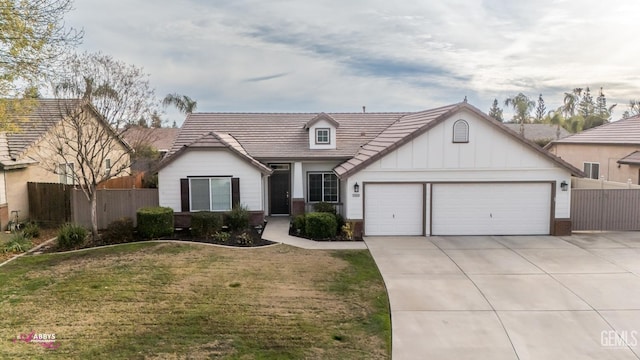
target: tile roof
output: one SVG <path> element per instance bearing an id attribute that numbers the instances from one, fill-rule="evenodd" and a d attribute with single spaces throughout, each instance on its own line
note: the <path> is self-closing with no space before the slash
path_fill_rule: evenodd
<path id="1" fill-rule="evenodd" d="M 528 139 L 533 141 L 537 140 L 554 139 L 560 139 L 567 137 L 571 135 L 571 133 L 562 127 L 560 127 L 560 133 L 559 138 L 557 136 L 557 126 L 549 124 L 525 124 L 525 129 L 524 136 Z M 504 125 L 519 134 L 520 128 L 520 124 L 510 123 L 505 123 Z"/>
<path id="2" fill-rule="evenodd" d="M 304 128 L 307 123 L 318 115 L 317 113 L 192 113 L 187 116 L 170 152 L 169 157 L 183 146 L 191 143 L 203 135 L 212 131 L 229 134 L 239 141 L 250 156 L 259 159 L 301 159 L 305 158 L 328 159 L 349 159 L 365 144 L 374 138 L 386 128 L 407 113 L 327 113 L 340 125 L 336 132 L 337 140 L 337 148 L 333 150 L 309 150 L 308 130 Z"/>
<path id="3" fill-rule="evenodd" d="M 580 144 L 613 144 L 636 145 L 640 145 L 640 115 L 620 120 L 589 129 L 563 139 L 554 141 L 552 144 L 569 144 L 573 143 Z"/>
<path id="4" fill-rule="evenodd" d="M 621 164 L 636 165 L 640 165 L 640 151 L 634 151 L 628 155 L 618 160 L 617 163 Z"/>
<path id="5" fill-rule="evenodd" d="M 225 148 L 230 150 L 258 169 L 263 173 L 268 174 L 272 173 L 272 169 L 263 164 L 251 156 L 243 147 L 232 135 L 218 132 L 209 132 L 189 144 L 183 145 L 181 149 L 175 152 L 173 156 L 165 159 L 159 166 L 158 170 L 166 166 L 178 157 L 182 153 L 190 150 L 199 149 L 206 149 Z"/>
<path id="6" fill-rule="evenodd" d="M 51 126 L 59 122 L 66 107 L 71 106 L 77 106 L 79 100 L 40 99 L 32 111 L 27 115 L 21 117 L 22 122 L 19 123 L 20 131 L 6 134 L 9 150 L 9 154 L 12 159 L 19 159 L 27 149 L 31 145 L 35 142 L 49 130 Z"/>
<path id="7" fill-rule="evenodd" d="M 429 127 L 430 123 L 453 110 L 458 108 L 460 104 L 455 104 L 447 106 L 415 113 L 409 114 L 400 118 L 371 141 L 361 147 L 354 157 L 335 168 L 334 170 L 338 176 L 342 176 L 388 153 L 405 143 L 422 129 Z"/>
<path id="8" fill-rule="evenodd" d="M 467 110 L 484 119 L 501 131 L 519 141 L 577 176 L 584 176 L 581 171 L 526 139 L 467 103 L 460 103 L 419 112 L 391 113 L 331 113 L 327 114 L 341 125 L 337 130 L 337 148 L 330 150 L 317 150 L 309 149 L 309 137 L 305 125 L 319 115 L 311 113 L 193 113 L 188 115 L 170 152 L 161 167 L 172 161 L 187 147 L 196 147 L 201 146 L 194 143 L 208 133 L 225 134 L 237 141 L 239 146 L 245 150 L 247 155 L 256 160 L 336 159 L 346 160 L 333 170 L 340 177 L 347 176 L 404 144 L 459 111 Z M 216 141 L 210 139 L 211 143 L 202 142 L 202 147 L 216 147 Z"/>
<path id="9" fill-rule="evenodd" d="M 145 128 L 137 126 L 133 126 L 121 132 L 121 134 L 125 141 L 134 146 L 141 142 L 149 143 L 151 146 L 160 151 L 168 151 L 172 146 L 180 130 L 179 128 Z"/>

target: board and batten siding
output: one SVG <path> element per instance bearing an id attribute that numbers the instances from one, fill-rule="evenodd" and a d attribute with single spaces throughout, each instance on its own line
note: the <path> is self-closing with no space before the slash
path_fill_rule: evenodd
<path id="1" fill-rule="evenodd" d="M 571 191 L 560 191 L 561 181 L 571 182 L 571 174 L 567 170 L 508 135 L 471 113 L 465 111 L 458 113 L 376 161 L 347 179 L 347 189 L 352 189 L 355 183 L 390 182 L 422 182 L 426 183 L 479 182 L 556 182 L 556 195 L 555 218 L 568 218 L 571 212 L 569 207 Z M 363 219 L 363 197 L 348 196 L 346 215 L 348 219 Z M 453 143 L 453 123 L 461 118 L 469 123 L 469 143 Z"/>
<path id="2" fill-rule="evenodd" d="M 230 176 L 240 179 L 240 203 L 246 205 L 250 211 L 263 211 L 262 176 L 259 170 L 228 150 L 224 149 L 212 150 L 207 150 L 193 150 L 187 151 L 159 171 L 158 176 L 159 200 L 160 206 L 170 207 L 177 212 L 181 212 L 180 179 L 191 177 L 218 176 Z"/>

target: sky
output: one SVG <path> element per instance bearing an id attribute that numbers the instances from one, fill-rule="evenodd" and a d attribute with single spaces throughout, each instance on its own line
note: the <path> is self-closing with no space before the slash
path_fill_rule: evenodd
<path id="1" fill-rule="evenodd" d="M 433 0 L 412 1 L 366 0 L 320 0 L 316 1 L 256 0 L 76 0 L 73 11 L 66 16 L 67 24 L 85 31 L 84 39 L 78 50 L 104 53 L 146 70 L 158 97 L 177 92 L 195 98 L 200 112 L 360 112 L 365 105 L 367 112 L 416 111 L 461 102 L 466 96 L 469 103 L 487 112 L 496 97 L 500 102 L 521 92 L 533 99 L 542 94 L 548 110 L 559 107 L 565 92 L 577 87 L 590 87 L 594 98 L 602 86 L 609 105 L 619 103 L 612 118 L 620 118 L 630 99 L 640 99 L 640 48 L 636 43 L 640 22 L 634 20 L 637 4 L 635 0 L 583 1 Z M 168 121 L 182 122 L 183 116 L 169 109 L 166 115 Z M 505 108 L 505 117 L 510 118 L 511 112 Z"/>

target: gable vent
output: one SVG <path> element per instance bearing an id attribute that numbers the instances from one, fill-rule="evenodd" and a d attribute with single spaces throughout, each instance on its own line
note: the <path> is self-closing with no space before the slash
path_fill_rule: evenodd
<path id="1" fill-rule="evenodd" d="M 457 120 L 453 126 L 453 143 L 469 143 L 469 124 L 464 120 Z"/>

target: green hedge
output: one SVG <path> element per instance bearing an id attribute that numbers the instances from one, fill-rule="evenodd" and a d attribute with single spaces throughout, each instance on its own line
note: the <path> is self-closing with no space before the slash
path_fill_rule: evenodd
<path id="1" fill-rule="evenodd" d="M 199 211 L 191 214 L 191 234 L 196 237 L 201 238 L 208 238 L 212 236 L 222 228 L 223 219 L 222 214 L 208 211 Z"/>
<path id="2" fill-rule="evenodd" d="M 322 239 L 335 237 L 337 230 L 337 222 L 334 214 L 321 212 L 306 213 L 305 220 L 305 234 L 313 239 Z"/>
<path id="3" fill-rule="evenodd" d="M 168 207 L 148 207 L 144 208 L 137 209 L 137 225 L 139 234 L 144 238 L 156 238 L 171 235 L 174 230 L 174 224 L 173 209 Z"/>
<path id="4" fill-rule="evenodd" d="M 249 213 L 248 209 L 245 205 L 237 204 L 231 211 L 227 213 L 226 218 L 226 224 L 230 230 L 243 230 L 249 228 Z"/>

